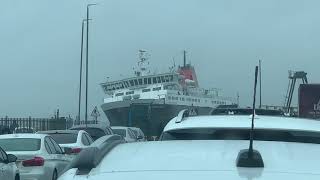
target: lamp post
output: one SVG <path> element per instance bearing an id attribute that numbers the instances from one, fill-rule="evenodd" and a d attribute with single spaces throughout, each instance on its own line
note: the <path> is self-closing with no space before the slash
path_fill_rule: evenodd
<path id="1" fill-rule="evenodd" d="M 82 22 L 81 39 L 81 46 L 80 63 L 80 74 L 79 79 L 80 77 L 79 84 L 79 91 L 78 108 L 78 113 L 77 120 L 78 120 L 77 124 L 80 124 L 80 120 L 81 108 L 81 101 L 82 85 L 82 73 L 83 57 L 83 46 L 84 30 L 84 24 L 87 20 L 88 19 L 83 19 Z M 91 20 L 90 18 L 89 20 Z"/>
<path id="2" fill-rule="evenodd" d="M 85 106 L 85 123 L 87 127 L 88 115 L 88 65 L 89 45 L 88 41 L 89 43 L 89 10 L 90 6 L 93 6 L 97 4 L 88 4 L 87 7 L 87 15 L 86 19 L 87 21 L 87 25 L 86 42 L 86 89 Z"/>

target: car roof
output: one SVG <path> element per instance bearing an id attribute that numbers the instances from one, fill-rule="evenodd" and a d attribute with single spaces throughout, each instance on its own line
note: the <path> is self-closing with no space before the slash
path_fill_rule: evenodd
<path id="1" fill-rule="evenodd" d="M 84 125 L 86 124 L 83 124 L 79 125 L 75 125 L 70 128 L 71 131 L 73 128 L 84 128 L 82 129 L 89 128 L 94 128 L 105 129 L 111 126 L 100 124 L 90 124 Z"/>
<path id="2" fill-rule="evenodd" d="M 121 126 L 111 126 L 111 129 L 131 129 L 131 127 Z"/>
<path id="3" fill-rule="evenodd" d="M 108 179 L 119 179 L 124 174 L 128 176 L 132 175 L 145 174 L 147 172 L 160 173 L 172 172 L 170 173 L 181 172 L 189 173 L 196 172 L 212 172 L 217 175 L 221 172 L 226 172 L 236 179 L 243 179 L 240 176 L 246 177 L 246 172 L 249 176 L 256 173 L 258 168 L 236 168 L 236 158 L 241 149 L 248 149 L 248 141 L 242 140 L 233 141 L 213 140 L 186 141 L 181 140 L 179 141 L 157 141 L 151 142 L 129 143 L 120 144 L 112 149 L 103 159 L 96 169 L 92 170 L 92 174 L 103 174 L 108 173 Z M 255 141 L 253 147 L 261 153 L 265 166 L 262 173 L 256 179 L 268 179 L 268 172 L 277 174 L 287 173 L 291 178 L 298 174 L 311 175 L 316 175 L 320 176 L 320 166 L 318 166 L 320 149 L 320 144 L 277 142 L 265 141 Z M 242 169 L 246 169 L 243 175 L 238 171 Z M 143 162 L 138 165 L 137 162 Z M 223 178 L 228 176 L 219 176 Z M 269 176 L 269 178 L 278 176 Z M 307 148 L 308 153 L 305 152 Z"/>
<path id="4" fill-rule="evenodd" d="M 17 133 L 19 134 L 10 134 L 0 135 L 0 139 L 11 138 L 36 138 L 41 139 L 49 135 L 44 134 L 40 134 L 26 133 L 21 134 Z"/>
<path id="5" fill-rule="evenodd" d="M 48 134 L 61 133 L 76 134 L 77 134 L 82 130 L 50 130 L 48 131 L 39 131 L 36 133 L 41 134 Z"/>
<path id="6" fill-rule="evenodd" d="M 213 116 L 195 116 L 187 117 L 183 118 L 181 122 L 177 123 L 178 117 L 173 118 L 166 126 L 163 132 L 178 129 L 203 128 L 250 128 L 251 124 L 252 116 L 244 115 L 215 115 Z M 256 115 L 254 120 L 255 124 L 254 125 L 256 129 L 270 129 L 293 130 L 315 131 L 320 132 L 320 121 L 310 119 L 306 119 L 289 117 L 265 116 Z"/>

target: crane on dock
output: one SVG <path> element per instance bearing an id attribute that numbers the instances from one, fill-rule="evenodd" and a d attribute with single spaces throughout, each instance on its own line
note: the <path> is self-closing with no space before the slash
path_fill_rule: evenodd
<path id="1" fill-rule="evenodd" d="M 296 83 L 298 79 L 301 79 L 303 84 L 308 84 L 307 75 L 307 73 L 303 71 L 289 71 L 289 82 L 287 91 L 286 95 L 285 106 L 285 112 L 289 114 L 290 114 L 292 99 Z"/>

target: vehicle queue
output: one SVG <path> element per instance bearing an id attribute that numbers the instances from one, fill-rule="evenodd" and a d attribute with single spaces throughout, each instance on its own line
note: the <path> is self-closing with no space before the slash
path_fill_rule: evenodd
<path id="1" fill-rule="evenodd" d="M 76 156 L 85 149 L 89 147 L 95 147 L 104 142 L 114 139 L 121 139 L 125 140 L 126 136 L 122 136 L 115 134 L 109 126 L 97 125 L 79 125 L 67 130 L 60 130 L 40 131 L 33 133 L 29 131 L 22 131 L 12 134 L 0 135 L 0 180 L 57 180 Z M 141 141 L 141 136 L 135 136 L 130 138 L 130 141 L 124 141 L 127 142 Z M 128 129 L 133 132 L 137 130 L 142 131 L 138 128 L 123 127 L 124 129 Z"/>
<path id="2" fill-rule="evenodd" d="M 133 143 L 132 142 L 142 141 L 143 132 L 136 128 L 126 127 L 108 127 L 113 131 L 101 131 L 97 133 L 100 127 L 90 126 L 91 130 L 86 132 L 84 127 L 77 127 L 71 130 L 61 130 L 22 134 L 0 135 L 0 153 L 2 173 L 0 179 L 11 180 L 80 180 L 84 179 L 91 180 L 102 180 L 106 179 L 117 180 L 130 178 L 137 179 L 175 179 L 179 177 L 184 180 L 199 179 L 263 179 L 320 179 L 320 169 L 317 165 L 320 160 L 318 156 L 320 152 L 320 121 L 316 120 L 281 116 L 260 114 L 260 111 L 244 111 L 230 110 L 206 116 L 196 116 L 189 110 L 183 110 L 167 124 L 163 131 L 159 141 Z M 130 140 L 135 133 L 135 141 Z M 95 140 L 90 136 L 94 134 Z"/>

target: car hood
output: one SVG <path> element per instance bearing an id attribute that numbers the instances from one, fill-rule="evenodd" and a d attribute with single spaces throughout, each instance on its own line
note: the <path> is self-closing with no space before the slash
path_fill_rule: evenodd
<path id="1" fill-rule="evenodd" d="M 264 180 L 271 179 L 305 179 L 320 179 L 320 166 L 318 165 L 320 161 L 320 144 L 297 143 L 260 141 L 254 141 L 254 149 L 258 150 L 261 154 L 264 162 L 265 168 L 237 168 L 236 161 L 239 152 L 243 149 L 247 149 L 249 145 L 249 141 L 216 140 L 210 141 L 195 140 L 197 141 L 175 141 L 149 142 L 129 143 L 121 144 L 112 149 L 103 159 L 100 164 L 89 173 L 88 180 L 105 180 L 103 179 L 115 180 L 129 178 L 144 180 L 145 179 L 171 179 L 180 179 L 187 180 L 196 179 L 200 180 L 213 179 L 260 179 Z"/>
<path id="2" fill-rule="evenodd" d="M 237 172 L 236 161 L 239 152 L 243 149 L 247 149 L 249 145 L 249 141 L 239 141 L 225 140 L 205 141 L 173 141 L 151 142 L 127 143 L 119 145 L 110 152 L 102 161 L 95 171 L 107 173 L 112 172 L 157 171 L 230 171 Z M 262 172 L 277 172 L 303 174 L 320 174 L 320 167 L 318 164 L 320 161 L 320 144 L 297 143 L 262 141 L 254 141 L 254 148 L 260 152 L 264 161 L 265 166 Z"/>
<path id="3" fill-rule="evenodd" d="M 106 180 L 104 179 L 113 180 L 134 179 L 145 180 L 151 179 L 156 180 L 175 180 L 179 179 L 188 180 L 210 180 L 214 179 L 235 180 L 249 180 L 253 179 L 266 180 L 284 180 L 288 179 L 293 180 L 299 180 L 304 179 L 313 180 L 317 180 L 320 178 L 320 174 L 299 173 L 281 172 L 264 171 L 263 169 L 248 169 L 240 168 L 236 170 L 208 170 L 204 171 L 198 170 L 181 170 L 177 171 L 173 170 L 168 170 L 160 171 L 162 170 L 146 171 L 123 171 L 103 173 L 97 174 L 93 174 L 88 177 L 87 175 L 76 176 L 70 174 L 66 174 L 61 177 L 60 176 L 60 180 Z"/>

